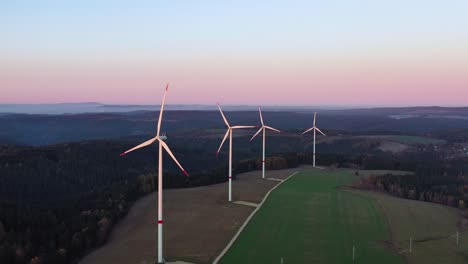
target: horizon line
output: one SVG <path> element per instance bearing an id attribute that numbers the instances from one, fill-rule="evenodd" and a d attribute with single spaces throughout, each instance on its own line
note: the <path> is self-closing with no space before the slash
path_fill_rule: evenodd
<path id="1" fill-rule="evenodd" d="M 344 107 L 381 108 L 402 108 L 409 107 L 413 108 L 422 107 L 436 107 L 453 108 L 468 107 L 468 105 L 448 104 L 443 104 L 439 105 L 435 104 L 364 104 L 288 104 L 284 103 L 276 104 L 271 103 L 265 104 L 253 104 L 233 103 L 221 104 L 230 107 L 234 106 L 249 107 L 308 107 L 306 108 L 315 107 Z M 150 104 L 144 103 L 140 104 L 130 103 L 112 103 L 90 102 L 71 102 L 37 103 L 4 103 L 0 102 L 0 106 L 48 106 L 71 105 L 95 105 L 99 107 L 149 107 L 160 106 L 160 104 Z M 205 103 L 175 103 L 169 104 L 166 106 L 197 106 L 216 107 L 216 102 L 211 104 Z"/>

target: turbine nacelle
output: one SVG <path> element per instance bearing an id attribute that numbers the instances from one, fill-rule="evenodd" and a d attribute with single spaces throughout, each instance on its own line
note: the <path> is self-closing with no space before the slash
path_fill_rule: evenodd
<path id="1" fill-rule="evenodd" d="M 168 90 L 169 84 L 167 84 L 165 90 L 162 103 L 158 121 L 156 136 L 155 137 L 140 144 L 120 154 L 120 156 L 123 156 L 131 152 L 136 150 L 150 145 L 157 141 L 159 142 L 159 143 L 171 157 L 178 166 L 183 172 L 186 176 L 190 176 L 180 164 L 173 154 L 168 145 L 163 141 L 167 139 L 168 138 L 164 135 L 160 135 L 160 133 L 162 118 L 165 104 L 166 96 Z"/>
<path id="2" fill-rule="evenodd" d="M 262 126 L 260 126 L 260 128 L 253 136 L 250 140 L 250 142 L 262 131 L 267 129 L 270 130 L 280 133 L 281 133 L 281 131 L 277 129 L 265 125 L 264 122 L 260 106 L 259 108 L 259 111 L 260 119 Z M 257 127 L 258 129 L 258 126 Z"/>
<path id="3" fill-rule="evenodd" d="M 322 132 L 319 128 L 316 127 L 316 112 L 314 112 L 314 116 L 313 127 L 312 127 L 308 129 L 302 133 L 300 134 L 302 135 L 306 133 L 314 130 L 320 133 L 324 136 L 326 136 L 326 134 Z"/>
<path id="4" fill-rule="evenodd" d="M 231 126 L 227 120 L 221 108 L 219 102 L 217 105 L 224 121 L 227 127 L 227 130 L 223 139 L 217 152 L 216 156 L 218 156 L 221 149 L 228 136 L 231 134 L 234 129 L 243 129 L 252 128 L 256 128 L 259 126 L 238 126 L 240 125 L 235 126 Z"/>

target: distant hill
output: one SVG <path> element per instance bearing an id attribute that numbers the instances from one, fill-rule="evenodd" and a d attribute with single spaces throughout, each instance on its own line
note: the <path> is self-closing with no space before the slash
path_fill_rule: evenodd
<path id="1" fill-rule="evenodd" d="M 137 111 L 159 111 L 160 105 L 135 105 L 119 104 L 121 105 L 104 104 L 91 102 L 89 103 L 69 103 L 47 104 L 0 104 L 0 115 L 7 113 L 10 114 L 16 113 L 17 114 L 69 114 L 92 113 L 128 112 Z M 309 111 L 313 110 L 346 109 L 351 108 L 344 106 L 285 106 L 264 106 L 264 110 L 277 111 Z M 217 110 L 216 105 L 188 104 L 171 104 L 166 106 L 166 110 L 201 111 L 210 111 Z M 247 105 L 226 105 L 222 107 L 226 110 L 235 111 L 250 111 L 257 110 L 257 106 Z"/>
<path id="2" fill-rule="evenodd" d="M 364 106 L 330 105 L 263 105 L 262 109 L 266 111 L 289 111 L 293 112 L 332 111 L 336 111 L 351 114 L 391 115 L 400 114 L 410 115 L 414 114 L 419 115 L 448 115 L 446 114 L 468 116 L 468 107 L 451 107 L 429 106 L 401 107 L 384 107 Z M 138 111 L 159 111 L 160 105 L 156 104 L 145 105 L 127 104 L 106 104 L 94 102 L 86 102 L 84 103 L 68 103 L 46 104 L 0 104 L 0 116 L 3 114 L 67 114 L 93 113 L 118 113 Z M 168 104 L 165 109 L 176 111 L 212 111 L 217 110 L 216 104 Z M 251 105 L 223 105 L 223 109 L 227 111 L 256 111 L 259 106 Z"/>
<path id="3" fill-rule="evenodd" d="M 123 111 L 118 113 L 90 113 L 54 115 L 4 114 L 0 115 L 0 144 L 32 145 L 36 146 L 96 139 L 114 139 L 154 134 L 158 111 L 137 111 L 127 112 Z M 327 130 L 335 130 L 347 133 L 370 134 L 397 134 L 422 135 L 440 133 L 453 130 L 468 129 L 468 108 L 418 107 L 409 108 L 383 108 L 367 109 L 323 110 L 319 111 L 317 123 L 320 128 Z M 224 129 L 225 126 L 218 111 L 168 110 L 164 115 L 163 130 L 168 133 L 178 135 L 190 134 L 201 130 Z M 313 121 L 312 109 L 298 109 L 287 111 L 273 111 L 267 107 L 264 111 L 265 118 L 269 124 L 280 129 L 297 133 L 311 126 Z M 226 107 L 226 114 L 232 124 L 259 124 L 258 111 L 231 111 Z"/>

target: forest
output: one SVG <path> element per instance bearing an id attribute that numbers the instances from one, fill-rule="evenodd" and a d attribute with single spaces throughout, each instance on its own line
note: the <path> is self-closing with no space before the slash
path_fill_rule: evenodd
<path id="1" fill-rule="evenodd" d="M 367 178 L 363 178 L 358 187 L 379 191 L 383 191 L 397 197 L 436 203 L 461 209 L 465 209 L 468 201 L 468 159 L 460 159 L 442 162 L 440 160 L 440 165 L 428 163 L 424 164 L 416 164 L 413 173 L 402 175 L 397 175 L 387 174 L 379 176 L 372 176 Z"/>

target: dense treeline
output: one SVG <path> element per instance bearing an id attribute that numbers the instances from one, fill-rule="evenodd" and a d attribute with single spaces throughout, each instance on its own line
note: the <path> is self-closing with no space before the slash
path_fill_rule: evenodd
<path id="1" fill-rule="evenodd" d="M 90 249 L 104 243 L 113 224 L 120 218 L 126 214 L 132 202 L 142 194 L 136 184 L 122 184 L 110 186 L 99 191 L 81 195 L 78 199 L 70 199 L 63 201 L 61 206 L 48 207 L 44 206 L 27 206 L 23 204 L 15 204 L 1 203 L 0 217 L 4 230 L 4 237 L 0 239 L 0 263 L 69 263 Z"/>
<path id="2" fill-rule="evenodd" d="M 468 129 L 453 129 L 451 130 L 445 130 L 432 133 L 435 136 L 441 139 L 445 139 L 446 140 L 450 143 L 464 143 L 468 142 Z"/>
<path id="3" fill-rule="evenodd" d="M 54 115 L 40 115 L 8 114 L 0 115 L 0 126 L 2 130 L 0 134 L 0 144 L 23 144 L 39 146 L 77 141 L 99 139 L 117 139 L 130 136 L 153 134 L 155 127 L 155 121 L 159 112 L 149 111 L 137 111 L 125 113 L 97 113 Z M 468 122 L 453 118 L 444 118 L 443 115 L 456 115 L 464 117 L 468 116 L 468 108 L 420 109 L 408 109 L 397 108 L 393 109 L 368 109 L 319 111 L 318 126 L 323 129 L 347 131 L 356 133 L 422 135 L 442 130 L 468 129 Z M 204 130 L 223 129 L 224 125 L 218 111 L 166 111 L 164 115 L 164 122 L 163 131 L 173 134 L 185 135 L 196 129 Z M 308 112 L 291 110 L 291 112 L 285 111 L 264 112 L 269 125 L 284 130 L 291 131 L 295 129 L 303 131 L 312 125 L 313 119 L 312 111 Z M 226 111 L 230 124 L 259 124 L 258 111 Z M 411 118 L 392 118 L 388 116 L 399 115 L 416 115 Z M 443 109 L 443 113 L 437 112 Z"/>
<path id="4" fill-rule="evenodd" d="M 366 188 L 380 191 L 384 191 L 398 197 L 431 202 L 464 209 L 468 200 L 468 160 L 464 159 L 442 161 L 433 163 L 419 164 L 415 165 L 414 173 L 403 175 L 396 175 L 388 174 L 380 176 L 375 176 L 363 179 L 359 186 Z"/>

